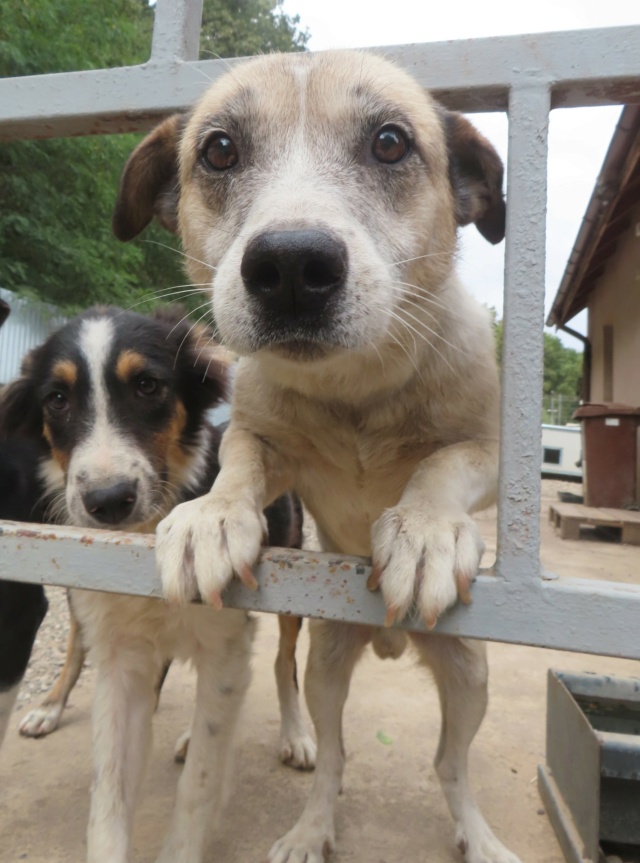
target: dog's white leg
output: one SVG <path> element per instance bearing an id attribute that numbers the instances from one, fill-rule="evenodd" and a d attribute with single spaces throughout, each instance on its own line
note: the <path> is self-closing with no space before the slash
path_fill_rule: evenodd
<path id="1" fill-rule="evenodd" d="M 432 671 L 438 688 L 442 712 L 441 735 L 435 761 L 435 768 L 456 826 L 456 843 L 467 863 L 519 863 L 519 859 L 499 842 L 483 817 L 471 790 L 468 777 L 468 753 L 470 745 L 485 715 L 488 698 L 487 684 L 488 672 L 485 642 L 415 634 L 411 636 L 422 658 Z"/>
<path id="2" fill-rule="evenodd" d="M 1 746 L 5 736 L 10 717 L 12 713 L 20 686 L 20 681 L 7 689 L 0 691 L 0 746 Z"/>
<path id="3" fill-rule="evenodd" d="M 322 863 L 335 846 L 334 811 L 342 780 L 345 758 L 342 734 L 342 715 L 348 693 L 350 680 L 355 665 L 371 636 L 368 628 L 330 622 L 312 621 L 310 625 L 311 644 L 305 679 L 305 692 L 308 706 L 314 723 L 318 744 L 318 757 L 311 794 L 299 820 L 292 830 L 274 845 L 268 857 L 269 863 Z"/>
<path id="4" fill-rule="evenodd" d="M 88 833 L 88 863 L 128 863 L 131 859 L 131 830 L 135 808 L 151 741 L 151 724 L 155 703 L 154 683 L 160 669 L 145 645 L 137 645 L 137 649 L 121 649 L 111 645 L 106 648 L 110 655 L 96 659 L 97 676 L 93 715 L 93 750 L 94 772 Z"/>
<path id="5" fill-rule="evenodd" d="M 301 712 L 297 678 L 297 671 L 295 654 L 297 641 L 302 622 L 298 617 L 279 616 L 280 639 L 278 652 L 275 663 L 275 672 L 281 717 L 280 758 L 282 762 L 296 768 L 307 770 L 314 769 L 316 756 L 316 745 L 307 728 Z"/>
<path id="6" fill-rule="evenodd" d="M 20 734 L 29 737 L 41 737 L 49 734 L 55 730 L 58 726 L 69 696 L 79 677 L 83 667 L 85 656 L 80 628 L 73 610 L 70 605 L 70 629 L 67 644 L 65 662 L 62 670 L 53 687 L 40 706 L 26 714 L 21 721 L 19 727 Z"/>
<path id="7" fill-rule="evenodd" d="M 195 659 L 198 674 L 196 704 L 185 766 L 179 781 L 176 805 L 167 837 L 157 863 L 201 863 L 207 839 L 226 803 L 232 743 L 239 712 L 250 678 L 250 654 L 254 623 L 242 612 L 225 610 L 215 619 L 209 619 L 209 634 Z"/>

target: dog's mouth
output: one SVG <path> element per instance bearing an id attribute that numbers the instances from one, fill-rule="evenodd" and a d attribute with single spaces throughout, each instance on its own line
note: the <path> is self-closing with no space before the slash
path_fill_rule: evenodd
<path id="1" fill-rule="evenodd" d="M 343 339 L 339 338 L 335 328 L 320 320 L 303 320 L 297 319 L 289 321 L 271 318 L 261 320 L 254 330 L 252 350 L 267 350 L 283 358 L 301 361 L 310 361 L 322 358 L 328 354 L 343 346 Z"/>

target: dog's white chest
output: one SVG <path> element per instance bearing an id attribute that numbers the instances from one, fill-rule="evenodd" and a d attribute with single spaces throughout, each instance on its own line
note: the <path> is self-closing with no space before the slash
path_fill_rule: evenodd
<path id="1" fill-rule="evenodd" d="M 348 447 L 343 440 L 336 440 L 330 448 L 314 447 L 312 456 L 297 466 L 295 488 L 314 517 L 325 540 L 332 550 L 348 554 L 369 556 L 371 552 L 371 526 L 384 509 L 397 503 L 412 473 L 417 460 L 402 458 L 388 446 L 374 457 L 367 447 L 357 444 L 355 440 Z"/>

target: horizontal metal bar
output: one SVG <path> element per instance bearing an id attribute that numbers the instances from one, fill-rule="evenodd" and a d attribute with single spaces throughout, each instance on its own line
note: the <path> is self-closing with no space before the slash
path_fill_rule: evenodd
<path id="1" fill-rule="evenodd" d="M 507 110 L 509 89 L 529 81 L 550 86 L 553 107 L 571 107 L 640 101 L 640 26 L 393 46 L 376 50 L 408 69 L 420 83 L 432 90 L 447 106 L 465 111 Z M 163 116 L 191 105 L 208 85 L 239 60 L 211 60 L 189 63 L 158 55 L 141 66 L 0 79 L 0 140 L 142 131 L 149 128 Z"/>
<path id="2" fill-rule="evenodd" d="M 640 659 L 640 641 L 637 637 L 637 624 L 640 614 L 640 586 L 571 579 L 514 584 L 490 574 L 481 574 L 473 588 L 473 603 L 469 606 L 457 606 L 442 618 L 436 629 L 438 633 L 575 651 Z M 0 578 L 149 597 L 162 597 L 161 585 L 154 566 L 154 536 L 0 522 Z M 385 612 L 380 594 L 370 594 L 365 585 L 371 568 L 365 559 L 304 551 L 266 550 L 256 571 L 260 589 L 254 593 L 239 583 L 232 584 L 223 597 L 227 606 L 271 613 L 284 613 L 377 626 L 383 624 Z M 403 627 L 416 632 L 424 629 L 423 624 L 414 618 L 404 622 Z"/>

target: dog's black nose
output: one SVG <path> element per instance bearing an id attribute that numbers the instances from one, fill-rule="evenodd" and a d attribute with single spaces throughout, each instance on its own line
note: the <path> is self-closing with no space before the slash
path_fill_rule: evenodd
<path id="1" fill-rule="evenodd" d="M 345 284 L 348 266 L 348 255 L 346 245 L 329 231 L 306 229 L 298 230 L 264 232 L 254 237 L 247 246 L 241 264 L 241 275 L 247 291 L 269 310 L 278 313 L 307 316 L 321 313 L 329 298 Z"/>
<path id="2" fill-rule="evenodd" d="M 126 481 L 105 488 L 101 488 L 83 493 L 82 498 L 85 508 L 91 516 L 102 523 L 115 525 L 124 520 L 132 511 L 135 505 L 137 495 L 136 490 L 137 483 Z"/>

